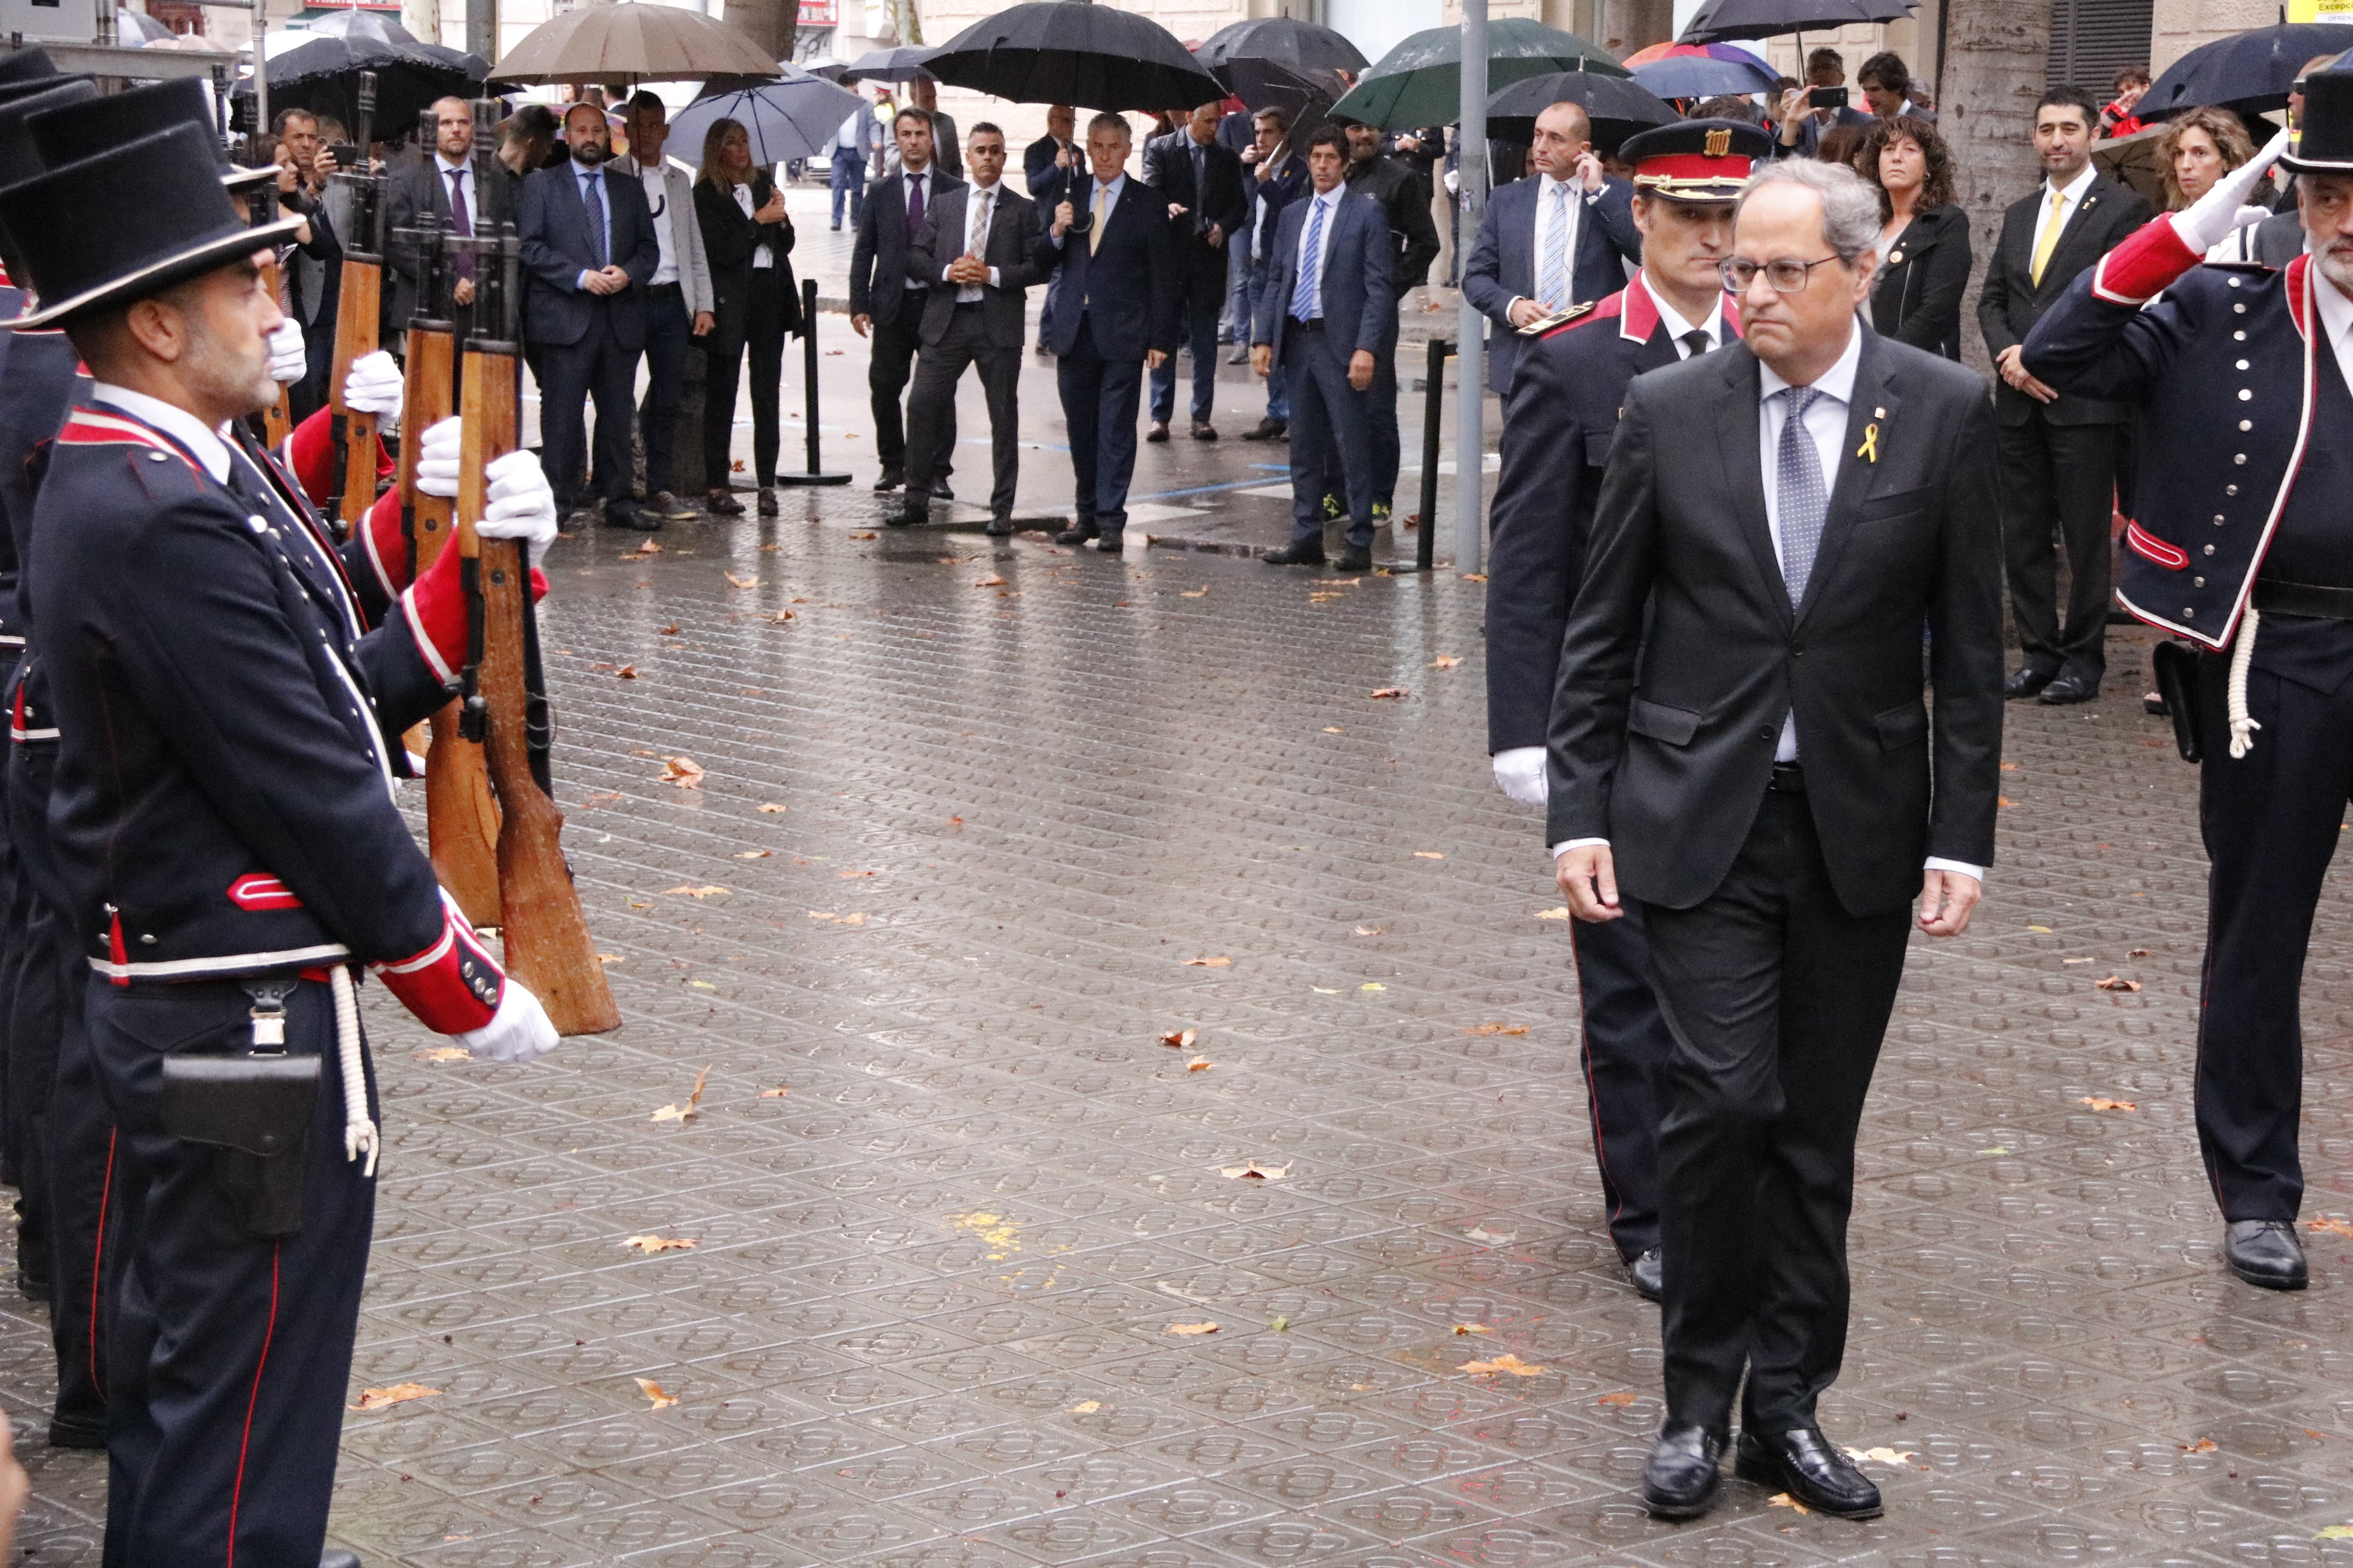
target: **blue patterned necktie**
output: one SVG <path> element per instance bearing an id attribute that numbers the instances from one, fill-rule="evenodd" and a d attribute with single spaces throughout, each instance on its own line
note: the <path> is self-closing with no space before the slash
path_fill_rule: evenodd
<path id="1" fill-rule="evenodd" d="M 1312 200 L 1313 211 L 1300 255 L 1298 277 L 1290 306 L 1290 313 L 1296 321 L 1306 321 L 1321 316 L 1316 275 L 1327 205 L 1320 195 Z"/>
<path id="2" fill-rule="evenodd" d="M 601 176 L 592 174 L 583 182 L 583 198 L 590 237 L 592 270 L 600 269 L 609 263 L 606 211 L 601 193 Z"/>
<path id="3" fill-rule="evenodd" d="M 1778 493 L 1782 568 L 1792 608 L 1801 605 L 1825 523 L 1829 492 L 1817 446 L 1804 426 L 1807 410 L 1823 395 L 1815 387 L 1788 387 L 1781 392 L 1787 413 L 1778 449 Z"/>
<path id="4" fill-rule="evenodd" d="M 1547 311 L 1559 311 L 1570 304 L 1567 258 L 1569 225 L 1566 185 L 1556 183 L 1550 187 L 1551 217 L 1537 288 L 1537 300 Z"/>

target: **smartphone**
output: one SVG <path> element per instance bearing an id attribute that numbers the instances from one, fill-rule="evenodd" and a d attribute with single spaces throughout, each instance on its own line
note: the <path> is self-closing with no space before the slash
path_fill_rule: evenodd
<path id="1" fill-rule="evenodd" d="M 341 172 L 353 172 L 359 169 L 361 154 L 357 144 L 346 142 L 331 142 L 325 149 L 333 159 L 335 167 Z"/>
<path id="2" fill-rule="evenodd" d="M 1850 89 L 1843 86 L 1814 87 L 1808 92 L 1808 104 L 1810 109 L 1842 109 L 1848 107 L 1850 100 Z"/>

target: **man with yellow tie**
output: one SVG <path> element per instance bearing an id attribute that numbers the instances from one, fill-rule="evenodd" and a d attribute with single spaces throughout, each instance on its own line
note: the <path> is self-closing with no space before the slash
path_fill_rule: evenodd
<path id="1" fill-rule="evenodd" d="M 1995 395 L 2008 583 L 2024 658 L 2005 684 L 2006 696 L 2054 705 L 2087 701 L 2097 695 L 2105 667 L 2104 637 L 2110 592 L 2110 520 L 2131 410 L 2124 404 L 2059 393 L 2024 370 L 2021 345 L 2041 316 L 2064 295 L 2070 283 L 2154 215 L 2147 200 L 2095 171 L 2089 160 L 2099 113 L 2089 94 L 2070 86 L 2047 90 L 2036 110 L 2032 140 L 2045 176 L 2038 190 L 2008 207 L 1978 306 L 1979 327 L 2000 378 Z M 2056 559 L 2062 548 L 2069 559 L 2071 587 L 2063 611 L 2057 600 Z"/>

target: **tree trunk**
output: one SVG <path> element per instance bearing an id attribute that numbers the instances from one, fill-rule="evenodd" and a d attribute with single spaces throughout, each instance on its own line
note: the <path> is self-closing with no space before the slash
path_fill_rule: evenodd
<path id="1" fill-rule="evenodd" d="M 2004 208 L 2031 191 L 2039 171 L 2031 142 L 2034 104 L 2044 90 L 2053 0 L 1949 0 L 1939 128 L 1951 151 L 1959 201 L 1970 216 L 1975 274 L 1964 306 L 1963 342 L 1965 362 L 1989 374 L 1989 363 L 1976 322 L 1978 296 L 1994 249 Z"/>
<path id="2" fill-rule="evenodd" d="M 789 61 L 793 57 L 797 27 L 798 0 L 725 0 L 724 19 L 746 34 L 776 61 Z"/>

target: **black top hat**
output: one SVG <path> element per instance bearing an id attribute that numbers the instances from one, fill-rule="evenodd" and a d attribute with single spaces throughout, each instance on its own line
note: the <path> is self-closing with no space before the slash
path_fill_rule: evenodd
<path id="1" fill-rule="evenodd" d="M 2303 110 L 2293 132 L 2288 151 L 2277 160 L 2278 166 L 2298 174 L 2353 174 L 2353 70 L 2338 66 L 2312 73 L 2305 79 Z"/>
<path id="2" fill-rule="evenodd" d="M 185 122 L 206 130 L 223 184 L 233 191 L 277 179 L 275 167 L 247 169 L 233 163 L 215 131 L 206 87 L 199 78 L 180 78 L 143 86 L 110 96 L 43 106 L 26 123 L 46 167 L 87 155 L 93 149 L 138 138 Z"/>
<path id="3" fill-rule="evenodd" d="M 55 77 L 58 74 L 53 62 L 44 50 L 37 47 L 18 49 L 0 58 L 0 83 L 8 83 Z"/>
<path id="4" fill-rule="evenodd" d="M 48 89 L 0 102 L 0 188 L 34 176 L 45 171 L 55 155 L 39 144 L 28 123 L 30 118 L 46 110 L 101 99 L 95 86 L 86 78 L 50 78 Z"/>
<path id="5" fill-rule="evenodd" d="M 0 79 L 0 104 L 12 103 L 25 98 L 47 92 L 68 84 L 78 82 L 88 83 L 93 80 L 88 74 L 61 75 L 53 73 L 48 75 L 8 80 Z"/>
<path id="6" fill-rule="evenodd" d="M 1718 203 L 1736 200 L 1754 166 L 1772 155 L 1772 138 L 1761 128 L 1745 121 L 1725 119 L 1701 119 L 1677 121 L 1648 129 L 1628 138 L 1620 146 L 1620 157 L 1634 168 L 1633 183 L 1639 193 L 1690 203 Z"/>
<path id="7" fill-rule="evenodd" d="M 0 191 L 0 221 L 26 265 L 39 307 L 4 324 L 17 329 L 55 325 L 107 307 L 126 305 L 265 248 L 301 226 L 299 216 L 255 228 L 240 217 L 215 172 L 211 135 L 198 125 L 184 123 L 55 167 Z"/>

